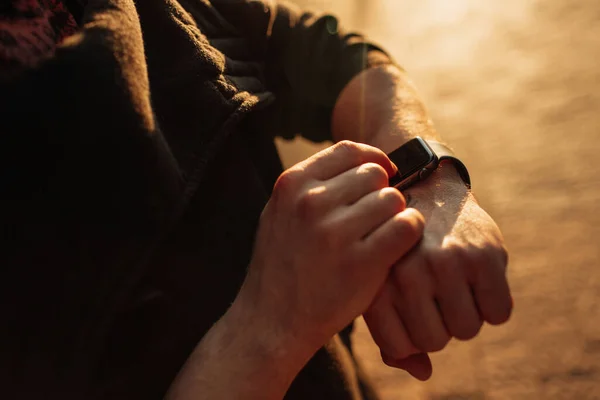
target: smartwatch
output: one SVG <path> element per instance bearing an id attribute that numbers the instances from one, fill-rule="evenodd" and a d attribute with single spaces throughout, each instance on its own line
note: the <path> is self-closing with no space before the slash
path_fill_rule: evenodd
<path id="1" fill-rule="evenodd" d="M 415 137 L 388 155 L 389 159 L 398 167 L 398 173 L 389 180 L 389 185 L 398 189 L 403 190 L 418 182 L 426 179 L 439 165 L 443 161 L 449 161 L 453 163 L 461 178 L 470 190 L 471 186 L 469 174 L 464 164 L 457 158 L 452 150 L 443 144 L 435 141 L 427 141 L 419 137 Z"/>

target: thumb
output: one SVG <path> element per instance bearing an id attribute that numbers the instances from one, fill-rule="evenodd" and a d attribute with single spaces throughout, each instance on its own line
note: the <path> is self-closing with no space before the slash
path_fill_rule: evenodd
<path id="1" fill-rule="evenodd" d="M 426 353 L 415 354 L 403 359 L 394 359 L 381 352 L 381 356 L 384 363 L 388 366 L 401 369 L 406 371 L 415 378 L 422 381 L 428 380 L 432 375 L 432 364 L 429 355 Z"/>

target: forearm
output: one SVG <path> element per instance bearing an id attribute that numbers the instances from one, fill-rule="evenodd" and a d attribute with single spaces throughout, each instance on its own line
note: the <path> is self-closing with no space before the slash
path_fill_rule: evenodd
<path id="1" fill-rule="evenodd" d="M 408 140 L 416 136 L 439 140 L 438 136 L 424 106 L 408 76 L 396 66 L 390 65 L 365 70 L 353 78 L 345 87 L 337 99 L 332 118 L 332 137 L 337 141 L 345 139 L 370 144 L 389 152 L 395 149 Z"/>
<path id="2" fill-rule="evenodd" d="M 401 71 L 398 67 L 391 65 L 365 70 L 353 78 L 345 87 L 337 99 L 332 118 L 332 135 L 335 142 L 345 139 L 369 144 L 389 153 L 417 135 L 427 139 L 442 141 L 435 129 L 424 105 L 419 97 L 416 89 L 405 72 Z M 460 183 L 464 189 L 462 181 L 454 168 L 442 165 L 426 183 L 433 186 L 441 180 Z"/>
<path id="3" fill-rule="evenodd" d="M 293 379 L 307 361 L 311 354 L 310 350 L 303 348 L 288 337 L 274 329 L 259 316 L 250 313 L 238 302 L 216 323 L 197 346 L 173 383 L 167 396 L 167 400 L 234 399 L 259 399 L 263 400 L 282 399 Z"/>

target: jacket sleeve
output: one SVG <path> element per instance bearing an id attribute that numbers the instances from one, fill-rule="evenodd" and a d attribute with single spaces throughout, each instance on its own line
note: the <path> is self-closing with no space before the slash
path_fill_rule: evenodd
<path id="1" fill-rule="evenodd" d="M 358 34 L 346 32 L 339 24 L 337 18 L 329 14 L 319 15 L 309 12 L 304 12 L 294 5 L 282 1 L 256 0 L 215 0 L 219 8 L 227 14 L 231 22 L 245 31 L 244 33 L 265 57 L 267 87 L 278 97 L 274 106 L 276 110 L 270 126 L 279 137 L 292 138 L 299 133 L 313 141 L 331 140 L 330 124 L 331 114 L 337 98 L 344 86 L 357 74 L 366 68 L 393 63 L 389 56 L 381 49 Z M 246 8 L 242 13 L 241 2 Z"/>

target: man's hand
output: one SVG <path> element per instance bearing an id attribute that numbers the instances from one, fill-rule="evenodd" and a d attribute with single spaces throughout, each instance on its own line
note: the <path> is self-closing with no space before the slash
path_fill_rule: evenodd
<path id="1" fill-rule="evenodd" d="M 430 360 L 426 353 L 442 350 L 453 336 L 464 341 L 473 338 L 479 331 L 484 321 L 493 324 L 504 323 L 509 317 L 513 306 L 505 274 L 507 262 L 507 255 L 499 229 L 490 217 L 478 204 L 450 164 L 443 163 L 440 169 L 426 181 L 409 189 L 406 193 L 411 207 L 415 207 L 425 216 L 426 224 L 423 240 L 414 250 L 396 264 L 378 296 L 364 316 L 374 339 L 381 349 L 382 357 L 386 364 L 406 370 L 418 379 L 428 379 L 432 371 Z"/>
<path id="2" fill-rule="evenodd" d="M 381 287 L 395 261 L 402 257 L 421 239 L 424 218 L 414 209 L 407 209 L 403 195 L 393 188 L 387 187 L 389 177 L 396 173 L 396 168 L 382 151 L 371 146 L 349 142 L 340 142 L 291 168 L 282 174 L 275 186 L 273 194 L 261 217 L 253 258 L 246 281 L 237 300 L 252 305 L 253 311 L 271 318 L 270 324 L 285 332 L 290 332 L 308 342 L 316 349 L 353 319 L 365 311 Z"/>
<path id="3" fill-rule="evenodd" d="M 211 329 L 196 348 L 171 388 L 168 398 L 177 400 L 207 398 L 281 399 L 296 375 L 318 348 L 368 308 L 389 274 L 390 267 L 418 243 L 422 236 L 424 222 L 422 214 L 413 209 L 407 209 L 403 194 L 387 186 L 389 177 L 397 173 L 396 168 L 382 151 L 371 146 L 349 142 L 341 142 L 292 167 L 281 175 L 274 188 L 273 194 L 260 219 L 253 256 L 246 279 L 231 308 Z"/>

